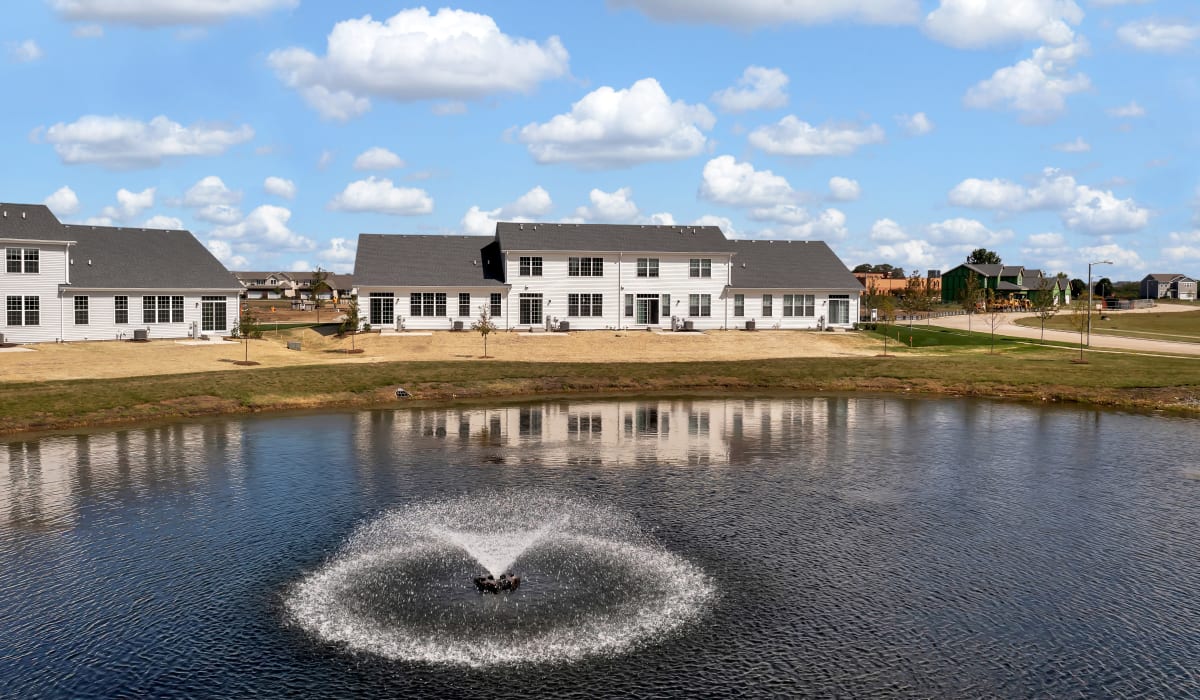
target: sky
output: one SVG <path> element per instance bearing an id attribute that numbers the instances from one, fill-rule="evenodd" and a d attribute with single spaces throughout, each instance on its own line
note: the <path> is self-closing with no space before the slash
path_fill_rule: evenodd
<path id="1" fill-rule="evenodd" d="M 496 220 L 718 225 L 733 238 L 825 240 L 848 266 L 885 263 L 911 270 L 951 269 L 979 246 L 998 252 L 1006 263 L 1084 278 L 1092 261 L 1095 276 L 1130 281 L 1152 273 L 1200 273 L 1200 2 L 1181 0 L 680 0 L 467 1 L 441 7 L 373 0 L 11 0 L 1 29 L 0 201 L 47 204 L 64 222 L 190 230 L 231 270 L 351 272 L 358 233 L 491 234 Z"/>

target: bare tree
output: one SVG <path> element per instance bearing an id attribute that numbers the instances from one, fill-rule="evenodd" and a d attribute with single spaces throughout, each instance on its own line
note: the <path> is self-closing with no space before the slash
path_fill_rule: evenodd
<path id="1" fill-rule="evenodd" d="M 359 330 L 360 322 L 360 312 L 357 297 L 352 297 L 347 307 L 346 312 L 340 326 L 340 330 L 343 334 L 350 333 L 352 347 L 351 352 L 357 351 L 355 338 Z"/>
<path id="2" fill-rule="evenodd" d="M 329 273 L 318 267 L 314 270 L 310 285 L 310 291 L 313 297 L 314 304 L 317 312 L 317 323 L 320 324 L 320 294 L 324 292 L 331 292 L 332 288 L 328 281 Z"/>
<path id="3" fill-rule="evenodd" d="M 1033 310 L 1040 320 L 1041 326 L 1041 341 L 1044 341 L 1044 328 L 1046 321 L 1050 320 L 1058 311 L 1057 285 L 1052 286 L 1049 280 L 1043 279 L 1040 285 L 1030 296 Z"/>
<path id="4" fill-rule="evenodd" d="M 888 343 L 891 323 L 895 320 L 895 304 L 890 296 L 886 295 L 879 300 L 879 319 L 884 322 L 885 328 L 883 333 L 884 343 L 884 357 L 888 356 Z"/>
<path id="5" fill-rule="evenodd" d="M 993 291 L 989 289 L 987 295 L 988 300 L 985 319 L 990 329 L 991 337 L 990 354 L 994 354 L 995 340 L 996 331 L 1002 326 L 1005 320 L 1004 314 L 995 302 L 995 296 Z"/>
<path id="6" fill-rule="evenodd" d="M 471 329 L 481 334 L 484 344 L 484 358 L 488 358 L 487 349 L 487 343 L 488 335 L 497 330 L 497 327 L 491 318 L 490 309 L 488 304 L 481 304 L 479 308 L 480 312 L 478 319 L 471 324 Z"/>
<path id="7" fill-rule="evenodd" d="M 969 270 L 962 289 L 958 295 L 958 299 L 960 306 L 968 315 L 968 333 L 972 333 L 971 326 L 971 321 L 984 291 L 981 287 L 979 279 L 976 275 L 971 274 Z"/>
<path id="8" fill-rule="evenodd" d="M 1084 352 L 1085 342 L 1084 338 L 1088 328 L 1089 314 L 1089 305 L 1086 298 L 1078 298 L 1072 303 L 1070 316 L 1069 318 L 1071 327 L 1079 333 L 1080 337 L 1080 354 L 1079 359 L 1075 362 L 1082 363 L 1086 363 L 1084 356 Z"/>

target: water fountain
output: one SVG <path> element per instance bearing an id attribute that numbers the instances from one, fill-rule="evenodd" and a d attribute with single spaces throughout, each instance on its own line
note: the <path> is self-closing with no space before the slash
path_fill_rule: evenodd
<path id="1" fill-rule="evenodd" d="M 665 636 L 699 617 L 714 596 L 713 583 L 700 569 L 668 551 L 643 532 L 632 518 L 614 508 L 550 492 L 493 493 L 417 504 L 384 514 L 360 527 L 329 562 L 291 587 L 285 602 L 291 620 L 323 641 L 397 660 L 473 666 L 571 661 L 597 654 L 618 653 Z M 503 596 L 480 595 L 471 581 L 482 569 L 494 576 L 516 569 L 522 577 L 521 587 Z"/>

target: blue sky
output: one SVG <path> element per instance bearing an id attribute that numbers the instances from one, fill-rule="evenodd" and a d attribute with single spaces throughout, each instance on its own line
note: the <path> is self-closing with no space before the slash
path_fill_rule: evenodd
<path id="1" fill-rule="evenodd" d="M 1084 276 L 1089 261 L 1113 260 L 1095 274 L 1134 280 L 1152 272 L 1200 273 L 1200 4 L 1183 0 L 586 0 L 574 2 L 466 1 L 443 7 L 370 0 L 16 0 L 0 33 L 0 77 L 7 90 L 0 118 L 1 200 L 46 203 L 66 222 L 188 228 L 233 269 L 350 271 L 357 233 L 487 233 L 498 220 L 717 224 L 739 238 L 808 238 L 828 241 L 847 264 L 888 263 L 909 269 L 951 268 L 976 246 L 997 250 L 1006 262 Z"/>

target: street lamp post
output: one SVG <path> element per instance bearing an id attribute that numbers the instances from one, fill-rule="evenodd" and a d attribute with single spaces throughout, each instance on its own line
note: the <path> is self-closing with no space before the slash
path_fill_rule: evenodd
<path id="1" fill-rule="evenodd" d="M 1086 345 L 1090 348 L 1090 338 L 1091 316 L 1093 301 L 1092 297 L 1093 293 L 1092 280 L 1092 266 L 1099 264 L 1113 264 L 1112 261 L 1103 260 L 1099 261 L 1089 262 L 1088 267 L 1088 303 L 1087 330 Z"/>

